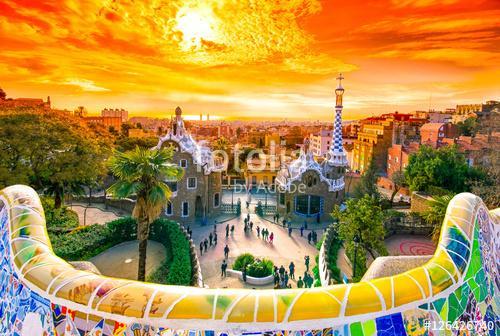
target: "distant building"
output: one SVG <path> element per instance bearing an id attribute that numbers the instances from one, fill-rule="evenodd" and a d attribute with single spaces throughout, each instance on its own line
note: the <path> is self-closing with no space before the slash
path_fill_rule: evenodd
<path id="1" fill-rule="evenodd" d="M 459 151 L 464 154 L 469 166 L 479 166 L 488 167 L 496 162 L 489 162 L 490 158 L 489 155 L 492 151 L 496 151 L 500 150 L 500 134 L 495 133 L 491 135 L 477 134 L 475 137 L 461 136 L 455 139 L 455 143 L 458 147 Z"/>
<path id="2" fill-rule="evenodd" d="M 362 126 L 362 130 L 358 134 L 358 139 L 354 141 L 353 155 L 353 161 L 351 165 L 352 170 L 363 173 L 368 167 L 374 157 L 379 170 L 386 171 L 386 166 L 387 150 L 392 144 L 393 132 L 392 123 L 390 122 L 378 124 L 367 124 Z"/>
<path id="3" fill-rule="evenodd" d="M 121 129 L 122 122 L 122 118 L 120 117 L 113 117 L 93 116 L 87 116 L 83 118 L 88 124 L 94 123 L 103 125 L 109 128 L 112 127 L 114 130 L 119 132 Z"/>
<path id="4" fill-rule="evenodd" d="M 51 105 L 50 96 L 47 97 L 47 101 L 43 101 L 43 99 L 33 98 L 7 98 L 5 93 L 0 87 L 0 108 L 39 108 L 45 110 L 51 110 Z"/>
<path id="5" fill-rule="evenodd" d="M 416 142 L 411 142 L 408 146 L 404 146 L 399 144 L 394 144 L 388 149 L 387 164 L 387 175 L 390 180 L 395 172 L 402 172 L 408 166 L 409 160 L 410 155 L 418 151 L 420 145 Z"/>
<path id="6" fill-rule="evenodd" d="M 333 131 L 331 130 L 321 130 L 320 132 L 313 134 L 309 135 L 311 150 L 314 156 L 321 157 L 326 157 L 327 154 L 331 146 Z"/>
<path id="7" fill-rule="evenodd" d="M 373 117 L 364 119 L 359 122 L 361 127 L 357 134 L 357 138 L 354 142 L 353 147 L 351 170 L 362 173 L 367 169 L 373 158 L 379 170 L 385 172 L 387 168 L 387 158 L 388 148 L 395 144 L 407 145 L 411 142 L 419 141 L 420 137 L 420 127 L 427 122 L 427 115 L 420 112 L 413 114 L 405 114 L 396 112 L 381 115 L 377 117 Z"/>
<path id="8" fill-rule="evenodd" d="M 334 206 L 343 202 L 345 189 L 344 176 L 348 164 L 343 146 L 342 135 L 342 98 L 344 90 L 340 81 L 344 78 L 339 74 L 339 84 L 335 91 L 336 95 L 335 118 L 330 149 L 326 159 L 320 163 L 315 160 L 310 144 L 310 140 L 306 138 L 302 147 L 299 158 L 288 164 L 284 164 L 280 170 L 276 179 L 276 185 L 278 193 L 277 211 L 284 217 L 295 219 L 313 218 L 322 220 L 329 219 Z"/>
<path id="9" fill-rule="evenodd" d="M 443 138 L 450 138 L 452 139 L 458 135 L 457 129 L 455 125 L 450 123 L 427 123 L 422 126 L 420 130 L 421 144 L 429 145 L 434 148 L 437 148 L 443 145 Z"/>
<path id="10" fill-rule="evenodd" d="M 265 134 L 264 143 L 265 147 L 269 148 L 270 147 L 273 145 L 274 146 L 280 146 L 281 142 L 281 138 L 279 134 L 277 133 L 267 133 Z"/>
<path id="11" fill-rule="evenodd" d="M 106 108 L 101 111 L 101 116 L 104 117 L 120 117 L 122 121 L 122 123 L 124 123 L 128 121 L 128 111 L 127 111 L 123 109 L 110 109 Z"/>
<path id="12" fill-rule="evenodd" d="M 247 166 L 244 173 L 247 189 L 265 188 L 274 188 L 276 178 L 277 174 L 280 169 L 280 165 L 279 156 L 273 156 L 264 154 L 260 154 L 259 157 L 248 158 L 246 162 Z"/>
<path id="13" fill-rule="evenodd" d="M 165 215 L 182 223 L 198 221 L 199 220 L 203 221 L 220 213 L 222 200 L 222 186 L 221 173 L 225 166 L 213 158 L 211 150 L 202 143 L 195 141 L 185 128 L 181 108 L 177 107 L 175 111 L 175 117 L 167 134 L 160 138 L 157 148 L 173 146 L 175 150 L 173 158 L 173 162 L 177 164 L 184 169 L 184 175 L 180 181 L 167 181 L 173 193 L 172 197 L 165 206 Z"/>
<path id="14" fill-rule="evenodd" d="M 489 122 L 491 115 L 494 110 L 498 111 L 500 107 L 500 102 L 492 100 L 487 102 L 484 104 L 471 104 L 457 105 L 455 110 L 455 114 L 459 116 L 466 116 L 471 114 L 475 114 L 482 121 Z"/>

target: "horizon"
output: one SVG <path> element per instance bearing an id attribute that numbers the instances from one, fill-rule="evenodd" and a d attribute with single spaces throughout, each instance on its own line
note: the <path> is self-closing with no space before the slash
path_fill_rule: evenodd
<path id="1" fill-rule="evenodd" d="M 160 117 L 178 105 L 192 114 L 206 113 L 226 119 L 296 119 L 325 120 L 332 117 L 337 72 L 345 73 L 344 118 L 353 119 L 397 111 L 404 113 L 416 110 L 442 110 L 459 104 L 480 103 L 499 98 L 500 57 L 495 47 L 499 41 L 500 10 L 494 1 L 450 1 L 416 0 L 363 3 L 363 11 L 359 11 L 360 2 L 303 0 L 287 3 L 257 1 L 254 7 L 228 1 L 206 1 L 170 2 L 160 7 L 147 3 L 104 3 L 89 0 L 76 3 L 65 1 L 56 4 L 7 1 L 0 6 L 1 63 L 8 65 L 0 69 L 0 86 L 12 97 L 52 97 L 55 108 L 73 109 L 82 104 L 93 114 L 109 106 L 124 108 L 136 116 Z"/>

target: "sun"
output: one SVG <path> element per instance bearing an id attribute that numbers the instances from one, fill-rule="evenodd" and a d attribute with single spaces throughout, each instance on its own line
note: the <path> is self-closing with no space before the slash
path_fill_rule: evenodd
<path id="1" fill-rule="evenodd" d="M 202 40 L 209 41 L 215 41 L 217 37 L 216 28 L 216 19 L 213 13 L 210 9 L 202 9 L 182 8 L 177 14 L 175 30 L 180 31 L 182 34 L 181 48 L 185 50 L 198 49 L 202 48 Z"/>

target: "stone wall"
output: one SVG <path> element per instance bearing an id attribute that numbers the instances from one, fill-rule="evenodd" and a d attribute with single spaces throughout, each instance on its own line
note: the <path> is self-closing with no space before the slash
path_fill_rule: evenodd
<path id="1" fill-rule="evenodd" d="M 411 208 L 410 208 L 412 212 L 419 213 L 425 212 L 429 207 L 429 201 L 432 201 L 433 199 L 432 197 L 426 194 L 421 192 L 415 191 L 416 192 L 412 192 L 411 197 Z"/>

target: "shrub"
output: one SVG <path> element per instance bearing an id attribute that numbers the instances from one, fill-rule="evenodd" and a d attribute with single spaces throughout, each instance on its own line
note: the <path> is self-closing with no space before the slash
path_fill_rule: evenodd
<path id="1" fill-rule="evenodd" d="M 100 225 L 96 224 L 91 226 L 83 227 L 78 230 L 65 234 L 57 234 L 49 233 L 50 240 L 56 255 L 68 261 L 87 260 L 116 244 L 111 241 L 108 227 L 105 225 Z"/>
<path id="2" fill-rule="evenodd" d="M 41 197 L 41 202 L 44 210 L 46 221 L 47 229 L 54 232 L 61 231 L 66 231 L 69 229 L 75 228 L 79 226 L 79 221 L 78 216 L 76 212 L 66 207 L 62 207 L 58 209 L 54 209 L 54 199 L 47 197 Z"/>
<path id="3" fill-rule="evenodd" d="M 160 242 L 166 247 L 172 257 L 170 263 L 164 263 L 150 276 L 155 282 L 176 285 L 183 285 L 187 286 L 191 285 L 193 276 L 192 271 L 192 267 L 190 251 L 190 243 L 178 223 L 162 218 L 160 218 L 151 224 L 150 239 Z"/>
<path id="4" fill-rule="evenodd" d="M 326 252 L 328 256 L 328 263 L 327 267 L 331 272 L 332 277 L 337 283 L 341 283 L 341 274 L 340 270 L 337 266 L 337 262 L 338 252 L 342 245 L 342 242 L 338 238 L 334 238 L 331 242 L 330 246 L 326 246 L 327 251 Z M 323 244 L 324 236 L 323 238 L 318 242 L 316 246 L 318 250 L 321 249 L 321 245 Z M 313 274 L 315 275 L 315 279 L 318 280 L 319 278 L 319 270 L 318 268 L 317 277 L 313 267 Z M 319 266 L 319 256 L 316 256 L 316 262 Z"/>
<path id="5" fill-rule="evenodd" d="M 273 262 L 267 259 L 263 259 L 261 260 L 256 260 L 248 265 L 247 268 L 247 274 L 248 276 L 257 277 L 259 278 L 268 276 L 272 274 L 274 266 Z"/>
<path id="6" fill-rule="evenodd" d="M 136 220 L 130 217 L 125 217 L 109 222 L 103 226 L 97 224 L 85 227 L 80 227 L 66 234 L 49 233 L 50 238 L 55 254 L 68 261 L 87 260 L 119 243 L 136 239 Z M 167 257 L 158 268 L 148 277 L 148 281 L 159 283 L 177 285 L 191 285 L 192 275 L 192 268 L 190 252 L 190 244 L 179 225 L 175 222 L 161 218 L 151 224 L 150 239 L 162 243 L 167 250 Z"/>
<path id="7" fill-rule="evenodd" d="M 255 261 L 255 257 L 251 254 L 249 253 L 245 253 L 240 255 L 236 258 L 236 259 L 233 264 L 233 268 L 234 270 L 243 271 L 244 267 L 254 262 Z"/>

